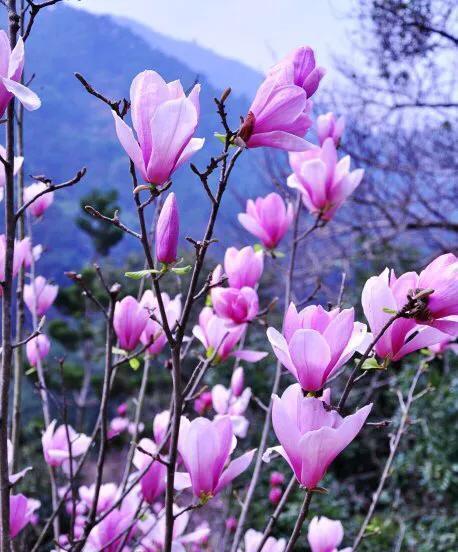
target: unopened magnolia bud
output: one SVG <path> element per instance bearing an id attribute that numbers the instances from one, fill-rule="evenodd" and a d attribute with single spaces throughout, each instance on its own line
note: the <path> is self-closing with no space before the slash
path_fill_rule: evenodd
<path id="1" fill-rule="evenodd" d="M 238 367 L 238 368 L 234 370 L 231 380 L 231 388 L 232 392 L 235 397 L 239 397 L 242 393 L 244 388 L 244 371 L 242 367 Z"/>
<path id="2" fill-rule="evenodd" d="M 282 490 L 278 487 L 274 487 L 270 490 L 268 497 L 271 504 L 276 505 L 278 504 L 281 499 L 282 495 Z"/>
<path id="3" fill-rule="evenodd" d="M 271 486 L 278 486 L 283 485 L 285 479 L 283 474 L 281 472 L 275 471 L 271 473 L 270 477 L 269 482 Z"/>
<path id="4" fill-rule="evenodd" d="M 167 197 L 165 201 L 158 219 L 156 229 L 156 254 L 158 261 L 167 264 L 171 264 L 177 260 L 177 251 L 179 232 L 179 214 L 175 196 L 172 191 Z"/>

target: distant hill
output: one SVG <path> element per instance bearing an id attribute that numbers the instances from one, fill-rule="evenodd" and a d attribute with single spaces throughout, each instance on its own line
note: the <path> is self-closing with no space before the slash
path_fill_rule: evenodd
<path id="1" fill-rule="evenodd" d="M 79 211 L 79 199 L 93 188 L 115 188 L 120 192 L 121 218 L 135 227 L 136 221 L 132 208 L 131 186 L 127 159 L 117 140 L 109 108 L 87 94 L 74 76 L 74 72 L 80 72 L 98 89 L 110 97 L 119 98 L 128 95 L 131 80 L 137 73 L 148 68 L 156 70 L 168 81 L 179 78 L 186 89 L 194 82 L 196 71 L 179 60 L 153 48 L 135 33 L 107 16 L 98 16 L 60 5 L 40 14 L 26 48 L 26 70 L 28 75 L 35 74 L 32 87 L 42 98 L 42 109 L 26 115 L 26 174 L 46 174 L 57 181 L 67 179 L 83 166 L 88 168 L 87 178 L 76 186 L 59 193 L 44 222 L 34 227 L 36 242 L 39 238 L 50 250 L 40 263 L 42 271 L 60 281 L 64 271 L 77 269 L 93 257 L 90 239 L 76 228 L 74 220 Z M 236 194 L 229 190 L 225 202 L 225 215 L 217 232 L 228 241 L 239 229 L 235 216 L 244 200 L 264 190 L 253 164 L 257 151 L 244 155 L 234 174 L 231 186 Z M 183 235 L 199 236 L 205 222 L 209 204 L 199 181 L 186 166 L 176 173 L 173 184 L 181 208 Z M 192 159 L 199 166 L 204 166 L 210 156 L 220 151 L 220 143 L 212 136 L 220 127 L 213 100 L 221 92 L 202 75 L 201 118 L 197 135 L 207 139 L 205 149 Z M 237 126 L 239 116 L 246 112 L 250 100 L 235 96 L 228 102 L 233 126 Z M 137 247 L 132 238 L 126 238 L 116 247 L 114 256 L 121 264 L 125 253 Z"/>
<path id="2" fill-rule="evenodd" d="M 189 42 L 172 38 L 153 30 L 149 26 L 141 24 L 131 19 L 123 17 L 115 17 L 115 21 L 124 26 L 143 39 L 153 48 L 158 50 L 179 60 L 198 74 L 204 76 L 210 84 L 219 89 L 223 89 L 229 85 L 233 88 L 234 93 L 239 96 L 243 95 L 248 98 L 252 97 L 263 78 L 263 75 L 244 64 L 238 61 L 222 57 L 211 50 L 202 46 L 195 42 Z"/>

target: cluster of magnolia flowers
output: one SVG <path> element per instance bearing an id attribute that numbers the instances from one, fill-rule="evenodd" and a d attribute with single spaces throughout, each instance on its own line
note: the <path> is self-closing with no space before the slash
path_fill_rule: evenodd
<path id="1" fill-rule="evenodd" d="M 372 405 L 365 405 L 346 417 L 331 404 L 330 381 L 341 374 L 346 363 L 376 340 L 372 353 L 385 365 L 423 347 L 444 348 L 458 335 L 458 261 L 452 253 L 438 257 L 419 274 L 409 272 L 397 278 L 391 269 L 367 280 L 361 302 L 370 328 L 356 320 L 353 308 L 326 310 L 317 304 L 298 310 L 292 302 L 286 313 L 281 332 L 271 326 L 266 333 L 275 356 L 296 381 L 279 396 L 273 396 L 272 423 L 279 445 L 267 450 L 263 458 L 269 462 L 276 453 L 285 459 L 302 488 L 316 490 L 333 460 L 352 442 L 364 426 Z M 303 139 L 311 124 L 312 98 L 325 71 L 317 66 L 311 48 L 299 48 L 270 70 L 232 142 L 242 148 L 271 147 L 288 151 L 292 172 L 286 184 L 299 193 L 306 210 L 327 222 L 361 182 L 363 170 L 350 171 L 350 157 L 338 158 L 337 150 L 345 122 L 331 113 L 317 117 L 318 146 Z M 83 536 L 95 497 L 98 521 L 88 535 L 84 551 L 129 549 L 130 544 L 145 552 L 160 552 L 164 547 L 166 528 L 163 499 L 166 485 L 167 461 L 162 455 L 167 448 L 170 413 L 165 410 L 154 417 L 153 436 L 140 439 L 132 461 L 136 469 L 123 486 L 114 482 L 79 487 L 76 500 L 67 493 L 74 462 L 90 449 L 92 438 L 54 420 L 42 434 L 43 459 L 67 482 L 60 490 L 72 522 L 71 537 Z M 205 550 L 211 531 L 206 521 L 188 533 L 189 503 L 178 504 L 183 496 L 193 495 L 193 504 L 201 507 L 224 490 L 249 467 L 256 450 L 238 453 L 238 440 L 246 436 L 250 426 L 246 414 L 251 397 L 251 388 L 245 385 L 245 370 L 237 364 L 228 387 L 218 384 L 195 399 L 194 407 L 199 416 L 193 419 L 182 415 L 178 440 L 178 470 L 174 477 L 177 494 L 174 507 L 173 552 Z M 191 334 L 204 346 L 206 360 L 215 366 L 231 357 L 246 362 L 260 362 L 268 353 L 243 348 L 247 328 L 261 314 L 257 289 L 263 273 L 266 252 L 274 252 L 292 224 L 295 210 L 278 193 L 247 201 L 246 210 L 237 217 L 243 227 L 262 242 L 263 251 L 250 246 L 226 249 L 223 266 L 217 266 L 212 275 L 208 304 L 202 310 Z M 199 84 L 186 95 L 179 80 L 167 83 L 155 71 L 143 71 L 133 80 L 130 91 L 132 128 L 113 111 L 117 137 L 145 183 L 160 189 L 168 183 L 173 173 L 204 145 L 204 139 L 194 137 L 200 115 Z M 173 334 L 182 313 L 181 295 L 171 298 L 164 292 L 160 304 L 151 290 L 146 290 L 139 300 L 129 295 L 116 303 L 113 323 L 120 354 L 144 353 L 155 359 L 167 344 L 166 326 Z M 173 191 L 166 198 L 156 223 L 155 252 L 162 274 L 170 270 L 180 273 L 177 253 L 180 233 L 179 212 Z M 10 62 L 0 84 L 0 111 L 2 115 L 13 94 L 31 108 L 38 107 L 38 99 L 19 82 L 24 58 L 21 40 L 12 54 L 5 36 L 0 33 L 0 57 Z M 308 540 L 313 552 L 336 550 L 343 538 L 343 527 L 338 521 L 314 518 L 309 525 Z M 24 299 L 34 318 L 43 316 L 56 298 L 57 288 L 38 275 L 25 287 Z M 36 521 L 37 502 L 20 494 L 10 496 L 11 537 L 15 537 L 27 523 Z M 52 201 L 52 194 L 42 194 L 44 184 L 38 183 L 27 188 L 24 199 L 32 216 L 40 217 Z M 33 367 L 42 361 L 51 350 L 48 338 L 41 333 L 27 343 L 27 358 Z M 126 431 L 142 432 L 142 427 L 133 428 L 123 404 L 109 424 L 109 438 Z M 14 271 L 31 266 L 35 252 L 28 237 L 16 245 Z M 284 477 L 276 471 L 271 474 L 269 498 L 273 504 L 279 503 Z M 244 552 L 256 552 L 263 535 L 250 528 L 244 538 Z M 269 536 L 262 551 L 281 552 L 287 543 Z M 0 238 L 0 271 L 4 272 L 5 240 Z M 65 550 L 71 540 L 69 535 L 61 534 L 57 545 Z M 24 477 L 27 470 L 11 476 L 13 483 Z M 228 519 L 226 528 L 234 530 L 237 520 Z M 400 316 L 379 336 L 394 315 Z"/>

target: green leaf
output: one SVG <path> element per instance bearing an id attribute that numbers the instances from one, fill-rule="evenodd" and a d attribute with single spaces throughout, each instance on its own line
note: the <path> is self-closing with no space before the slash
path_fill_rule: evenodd
<path id="1" fill-rule="evenodd" d="M 184 275 L 190 272 L 192 268 L 192 266 L 190 265 L 188 265 L 184 267 L 177 267 L 170 269 L 172 272 L 178 275 Z"/>
<path id="2" fill-rule="evenodd" d="M 361 368 L 363 370 L 380 370 L 385 369 L 384 366 L 380 365 L 375 358 L 369 358 L 364 361 L 364 362 Z"/>
<path id="3" fill-rule="evenodd" d="M 209 293 L 206 297 L 205 302 L 205 306 L 207 307 L 211 307 L 213 306 L 211 296 Z"/>
<path id="4" fill-rule="evenodd" d="M 163 271 L 152 269 L 146 269 L 148 270 L 143 270 L 130 272 L 126 272 L 125 275 L 127 277 L 135 280 L 139 280 L 151 274 L 161 274 L 162 272 Z"/>
<path id="5" fill-rule="evenodd" d="M 384 313 L 385 313 L 393 315 L 397 314 L 397 311 L 386 307 L 385 307 L 382 309 Z"/>
<path id="6" fill-rule="evenodd" d="M 28 376 L 36 372 L 36 368 L 34 367 L 32 367 L 24 373 L 26 374 L 24 375 Z"/>
<path id="7" fill-rule="evenodd" d="M 226 139 L 226 135 L 221 133 L 215 132 L 214 131 L 214 136 L 221 142 L 224 144 L 225 144 Z"/>
<path id="8" fill-rule="evenodd" d="M 129 364 L 131 368 L 135 371 L 140 367 L 140 362 L 138 358 L 133 358 L 129 360 Z"/>
<path id="9" fill-rule="evenodd" d="M 272 252 L 272 256 L 276 258 L 283 258 L 285 257 L 285 253 L 279 250 L 273 250 Z"/>
<path id="10" fill-rule="evenodd" d="M 264 251 L 264 249 L 262 245 L 258 243 L 254 244 L 253 248 L 255 252 Z"/>

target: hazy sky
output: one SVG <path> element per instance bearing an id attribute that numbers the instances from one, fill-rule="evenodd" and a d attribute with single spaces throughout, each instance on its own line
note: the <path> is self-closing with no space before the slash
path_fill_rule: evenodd
<path id="1" fill-rule="evenodd" d="M 344 16 L 350 11 L 354 0 L 164 0 L 69 0 L 70 4 L 98 13 L 107 13 L 131 17 L 166 35 L 185 40 L 193 40 L 227 57 L 238 59 L 259 70 L 265 70 L 277 59 L 299 45 L 311 45 L 315 49 L 319 64 L 330 66 L 330 55 L 348 48 L 346 38 L 351 30 L 351 24 Z"/>

